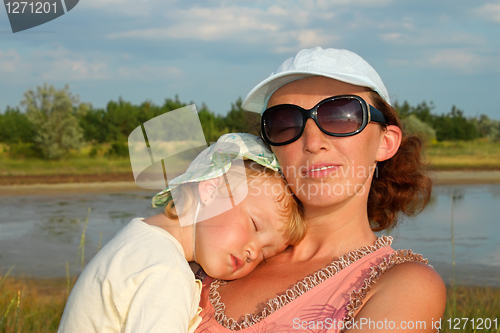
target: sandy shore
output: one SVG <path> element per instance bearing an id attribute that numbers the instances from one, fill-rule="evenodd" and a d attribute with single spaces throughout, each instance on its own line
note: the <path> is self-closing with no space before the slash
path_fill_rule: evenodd
<path id="1" fill-rule="evenodd" d="M 148 190 L 140 188 L 133 182 L 90 182 L 86 183 L 70 183 L 48 184 L 10 185 L 4 185 L 0 186 L 0 196 L 14 196 L 19 195 L 23 196 L 28 195 L 54 195 L 64 193 L 116 193 L 121 192 L 142 191 L 154 193 L 158 192 L 158 190 Z"/>
<path id="2" fill-rule="evenodd" d="M 435 185 L 444 185 L 467 184 L 500 184 L 500 170 L 490 170 L 488 171 L 436 171 L 431 173 L 433 180 Z"/>
<path id="3" fill-rule="evenodd" d="M 42 177 L 37 184 L 22 184 L 0 185 L 0 196 L 29 195 L 47 195 L 65 193 L 105 193 L 135 191 L 142 191 L 154 193 L 158 191 L 154 190 L 147 190 L 139 188 L 133 181 L 96 181 L 68 182 L 45 184 Z M 435 185 L 477 184 L 500 184 L 500 169 L 493 171 L 436 171 L 431 173 Z"/>

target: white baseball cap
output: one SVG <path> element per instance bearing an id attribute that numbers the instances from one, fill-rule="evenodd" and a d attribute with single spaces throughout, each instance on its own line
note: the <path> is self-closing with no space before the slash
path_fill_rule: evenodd
<path id="1" fill-rule="evenodd" d="M 275 71 L 266 79 L 261 82 L 251 90 L 242 104 L 243 109 L 259 113 L 263 112 L 266 108 L 270 96 L 279 88 L 290 82 L 300 79 L 312 76 L 322 76 L 334 79 L 351 84 L 369 88 L 376 92 L 390 105 L 390 99 L 386 88 L 379 75 L 368 62 L 355 53 L 348 50 L 316 47 L 311 49 L 305 49 L 298 52 L 295 56 L 288 59 Z"/>

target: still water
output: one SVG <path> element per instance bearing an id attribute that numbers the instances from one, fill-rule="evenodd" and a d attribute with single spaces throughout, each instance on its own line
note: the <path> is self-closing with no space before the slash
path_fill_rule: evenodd
<path id="1" fill-rule="evenodd" d="M 82 234 L 85 227 L 84 248 L 85 263 L 89 261 L 99 248 L 108 242 L 119 229 L 135 217 L 147 217 L 162 211 L 150 207 L 152 194 L 139 191 L 115 194 L 76 194 L 37 196 L 22 196 L 2 197 L 0 204 L 0 275 L 13 267 L 11 274 L 17 275 L 51 277 L 65 277 L 67 264 L 71 274 L 77 274 L 81 269 L 81 248 Z M 432 200 L 428 207 L 416 218 L 403 220 L 399 227 L 391 231 L 390 235 L 394 237 L 393 248 L 411 249 L 415 252 L 422 253 L 442 276 L 448 285 L 453 280 L 459 283 L 500 286 L 500 185 L 437 186 L 434 188 Z M 85 222 L 89 208 L 91 209 L 86 227 Z M 452 246 L 452 223 L 454 234 Z M 454 252 L 455 266 L 452 266 Z"/>

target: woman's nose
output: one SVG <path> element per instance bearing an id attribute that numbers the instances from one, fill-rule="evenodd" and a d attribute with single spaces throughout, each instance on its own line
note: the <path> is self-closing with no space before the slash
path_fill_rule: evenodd
<path id="1" fill-rule="evenodd" d="M 308 119 L 305 126 L 304 131 L 300 139 L 303 141 L 303 147 L 305 151 L 312 153 L 317 153 L 322 150 L 328 150 L 328 144 L 327 135 L 321 131 L 316 122 L 312 119 Z"/>

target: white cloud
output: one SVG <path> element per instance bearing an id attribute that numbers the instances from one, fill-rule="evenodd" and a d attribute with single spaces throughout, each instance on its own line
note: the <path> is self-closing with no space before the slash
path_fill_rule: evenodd
<path id="1" fill-rule="evenodd" d="M 395 0 L 335 0 L 334 2 L 333 0 L 333 5 L 344 5 L 349 6 L 368 7 L 384 7 L 392 3 Z M 328 0 L 321 0 L 326 2 Z"/>
<path id="2" fill-rule="evenodd" d="M 272 5 L 274 6 L 269 7 L 268 11 L 269 13 L 270 14 L 278 16 L 284 16 L 289 15 L 289 12 L 285 9 L 283 7 L 276 5 Z"/>
<path id="3" fill-rule="evenodd" d="M 394 31 L 380 34 L 381 40 L 386 43 L 395 45 L 419 47 L 440 46 L 446 45 L 463 47 L 485 45 L 487 44 L 487 39 L 482 36 L 474 34 L 461 32 L 454 32 L 450 33 L 444 32 L 437 32 L 433 29 L 417 29 L 413 31 Z"/>
<path id="4" fill-rule="evenodd" d="M 419 53 L 415 53 L 413 58 L 409 57 L 403 58 L 396 58 L 388 59 L 387 62 L 391 67 L 412 67 L 426 69 L 431 69 L 435 71 L 446 72 L 453 71 L 451 72 L 469 75 L 471 74 L 500 72 L 500 58 L 485 54 L 478 50 L 458 47 L 456 48 L 446 48 L 435 50 L 428 49 Z"/>
<path id="5" fill-rule="evenodd" d="M 381 37 L 382 41 L 390 43 L 400 44 L 404 39 L 406 39 L 404 35 L 402 33 L 396 32 L 392 32 L 394 33 L 385 33 L 381 35 Z"/>
<path id="6" fill-rule="evenodd" d="M 16 50 L 11 49 L 4 51 L 0 50 L 0 74 L 11 74 L 9 75 L 0 75 L 0 81 L 15 83 L 38 82 L 67 82 L 74 81 L 119 80 L 153 80 L 173 78 L 178 79 L 184 74 L 179 68 L 171 66 L 155 66 L 149 65 L 139 66 L 135 65 L 125 66 L 112 66 L 115 62 L 104 56 L 86 55 L 68 50 L 60 46 L 49 49 L 37 50 L 30 53 L 19 54 Z"/>
<path id="7" fill-rule="evenodd" d="M 442 69 L 451 69 L 463 73 L 469 74 L 477 72 L 488 65 L 489 61 L 485 57 L 467 50 L 461 49 L 444 49 L 436 52 L 427 59 L 427 63 L 432 67 Z"/>
<path id="8" fill-rule="evenodd" d="M 78 59 L 60 58 L 48 64 L 48 66 L 43 71 L 39 73 L 39 78 L 45 81 L 65 81 L 70 80 L 74 81 L 85 80 L 100 80 L 109 78 L 109 70 L 107 64 L 104 62 L 96 61 L 98 62 L 92 62 L 85 59 Z"/>
<path id="9" fill-rule="evenodd" d="M 302 30 L 292 33 L 292 35 L 299 43 L 299 48 L 306 48 L 313 47 L 319 45 L 324 45 L 330 42 L 334 39 L 337 40 L 338 38 L 323 34 L 319 29 L 314 30 L 312 29 L 308 29 L 306 30 Z"/>
<path id="10" fill-rule="evenodd" d="M 386 19 L 376 19 L 371 17 L 361 23 L 374 29 L 388 31 L 396 31 L 400 32 L 402 31 L 406 32 L 411 31 L 416 31 L 414 19 L 412 17 L 404 16 L 402 17 Z"/>
<path id="11" fill-rule="evenodd" d="M 327 35 L 323 34 L 321 30 L 317 29 L 308 29 L 304 30 L 293 31 L 288 34 L 282 33 L 282 41 L 293 39 L 294 43 L 286 43 L 293 46 L 275 45 L 273 48 L 274 52 L 279 53 L 292 53 L 297 51 L 300 49 L 326 45 L 340 39 L 337 35 L 329 34 Z"/>
<path id="12" fill-rule="evenodd" d="M 359 8 L 360 7 L 384 7 L 388 5 L 395 0 L 301 0 L 300 3 L 307 9 L 322 9 L 320 10 L 333 9 L 340 7 L 338 6 Z"/>
<path id="13" fill-rule="evenodd" d="M 475 12 L 478 16 L 483 18 L 489 21 L 500 23 L 500 3 L 487 3 L 482 6 L 475 9 Z"/>
<path id="14" fill-rule="evenodd" d="M 27 66 L 22 62 L 21 57 L 17 51 L 13 49 L 10 49 L 6 51 L 0 51 L 0 73 L 16 73 Z"/>
<path id="15" fill-rule="evenodd" d="M 89 80 L 99 80 L 106 79 L 111 75 L 107 64 L 104 60 L 93 57 L 85 56 L 79 53 L 70 51 L 60 46 L 54 48 L 42 50 L 37 50 L 30 55 L 29 63 L 38 64 L 32 68 L 35 78 L 47 81 Z"/>
<path id="16" fill-rule="evenodd" d="M 179 39 L 232 42 L 252 44 L 260 44 L 265 47 L 276 52 L 287 52 L 291 50 L 295 51 L 302 48 L 320 45 L 327 45 L 339 39 L 339 36 L 318 28 L 308 28 L 306 22 L 330 19 L 336 14 L 332 13 L 309 13 L 291 8 L 275 5 L 266 9 L 243 7 L 206 8 L 198 7 L 174 10 L 168 13 L 165 21 L 168 26 L 158 28 L 138 29 L 110 34 L 106 37 L 113 39 L 137 39 L 158 40 Z"/>
<path id="17" fill-rule="evenodd" d="M 142 38 L 155 40 L 160 39 L 195 39 L 207 41 L 226 40 L 230 37 L 237 38 L 241 33 L 256 32 L 271 32 L 279 30 L 279 26 L 271 20 L 259 20 L 267 14 L 260 9 L 252 8 L 240 8 L 236 7 L 218 8 L 213 9 L 197 7 L 186 10 L 182 9 L 178 9 L 168 13 L 166 19 L 170 22 L 177 22 L 167 27 L 134 30 L 121 33 L 115 33 L 107 36 L 112 39 L 117 38 Z M 273 8 L 273 13 L 277 10 Z"/>
<path id="18" fill-rule="evenodd" d="M 116 17 L 118 15 L 123 15 L 131 17 L 147 17 L 158 12 L 160 10 L 164 11 L 173 6 L 179 1 L 177 0 L 100 0 L 87 0 L 79 2 L 79 10 L 88 10 L 96 12 L 111 14 Z"/>

